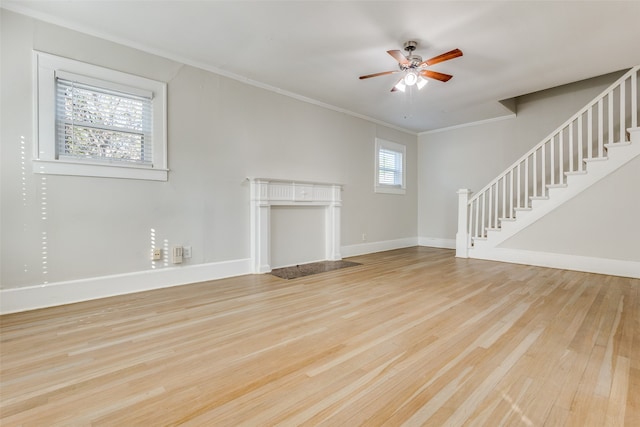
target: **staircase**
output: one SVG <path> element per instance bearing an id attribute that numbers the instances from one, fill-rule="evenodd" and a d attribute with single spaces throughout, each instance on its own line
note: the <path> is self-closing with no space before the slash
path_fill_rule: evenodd
<path id="1" fill-rule="evenodd" d="M 614 171 L 640 154 L 640 133 L 638 113 L 638 77 L 640 66 L 636 66 L 629 71 L 472 197 L 468 189 L 459 190 L 458 232 L 456 236 L 456 256 L 466 258 L 499 259 L 497 246 Z"/>

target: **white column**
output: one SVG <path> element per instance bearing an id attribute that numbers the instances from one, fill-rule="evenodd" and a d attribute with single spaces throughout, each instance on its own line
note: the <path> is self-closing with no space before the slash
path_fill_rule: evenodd
<path id="1" fill-rule="evenodd" d="M 459 197 L 458 216 L 458 230 L 456 236 L 456 257 L 468 258 L 468 202 L 471 191 L 468 189 L 461 189 L 457 191 Z"/>
<path id="2" fill-rule="evenodd" d="M 270 204 L 268 201 L 268 181 L 250 180 L 251 208 L 251 250 L 252 266 L 253 274 L 271 272 L 270 261 Z"/>
<path id="3" fill-rule="evenodd" d="M 327 260 L 336 261 L 342 259 L 341 254 L 341 229 L 340 225 L 341 209 L 341 186 L 334 185 L 331 189 L 331 202 L 326 208 L 325 231 L 326 232 L 325 237 L 326 250 L 325 255 Z"/>

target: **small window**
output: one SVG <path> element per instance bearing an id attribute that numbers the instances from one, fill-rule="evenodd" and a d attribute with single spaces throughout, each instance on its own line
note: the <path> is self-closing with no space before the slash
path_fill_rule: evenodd
<path id="1" fill-rule="evenodd" d="M 119 162 L 145 165 L 152 164 L 151 93 L 144 96 L 136 96 L 128 92 L 112 91 L 101 87 L 82 84 L 77 80 L 67 80 L 57 76 L 56 106 L 57 148 L 58 159 L 68 157 L 72 159 Z"/>
<path id="2" fill-rule="evenodd" d="M 166 138 L 165 125 L 166 119 L 165 84 L 144 78 L 42 53 L 36 53 L 37 73 L 37 119 L 38 123 L 37 148 L 34 171 L 38 173 L 160 180 L 167 180 Z"/>
<path id="3" fill-rule="evenodd" d="M 375 192 L 382 193 L 405 194 L 406 189 L 405 182 L 405 164 L 406 146 L 377 138 L 375 151 L 376 155 L 376 165 Z"/>

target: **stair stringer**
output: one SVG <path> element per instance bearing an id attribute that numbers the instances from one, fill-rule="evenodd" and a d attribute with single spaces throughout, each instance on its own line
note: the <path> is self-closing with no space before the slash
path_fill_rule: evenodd
<path id="1" fill-rule="evenodd" d="M 531 210 L 517 210 L 514 219 L 507 221 L 502 220 L 500 229 L 489 229 L 486 233 L 486 239 L 473 239 L 473 245 L 468 251 L 468 257 L 473 258 L 510 262 L 514 261 L 502 257 L 503 251 L 498 247 L 501 243 L 510 238 L 584 191 L 605 177 L 609 175 L 636 157 L 640 156 L 640 127 L 629 129 L 630 141 L 625 143 L 607 144 L 607 156 L 606 160 L 593 161 L 585 160 L 586 166 L 586 173 L 577 175 L 570 174 L 566 176 L 566 187 L 548 188 L 548 198 L 531 200 Z"/>

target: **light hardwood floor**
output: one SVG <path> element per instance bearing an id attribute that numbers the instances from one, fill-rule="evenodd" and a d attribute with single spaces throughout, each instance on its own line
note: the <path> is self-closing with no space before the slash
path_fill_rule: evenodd
<path id="1" fill-rule="evenodd" d="M 213 426 L 319 425 L 336 426 L 374 425 L 485 426 L 640 426 L 640 280 L 500 263 L 454 258 L 454 251 L 428 248 L 412 248 L 350 258 L 364 265 L 289 281 L 266 275 L 247 276 L 111 298 L 1 317 L 1 425 Z"/>

